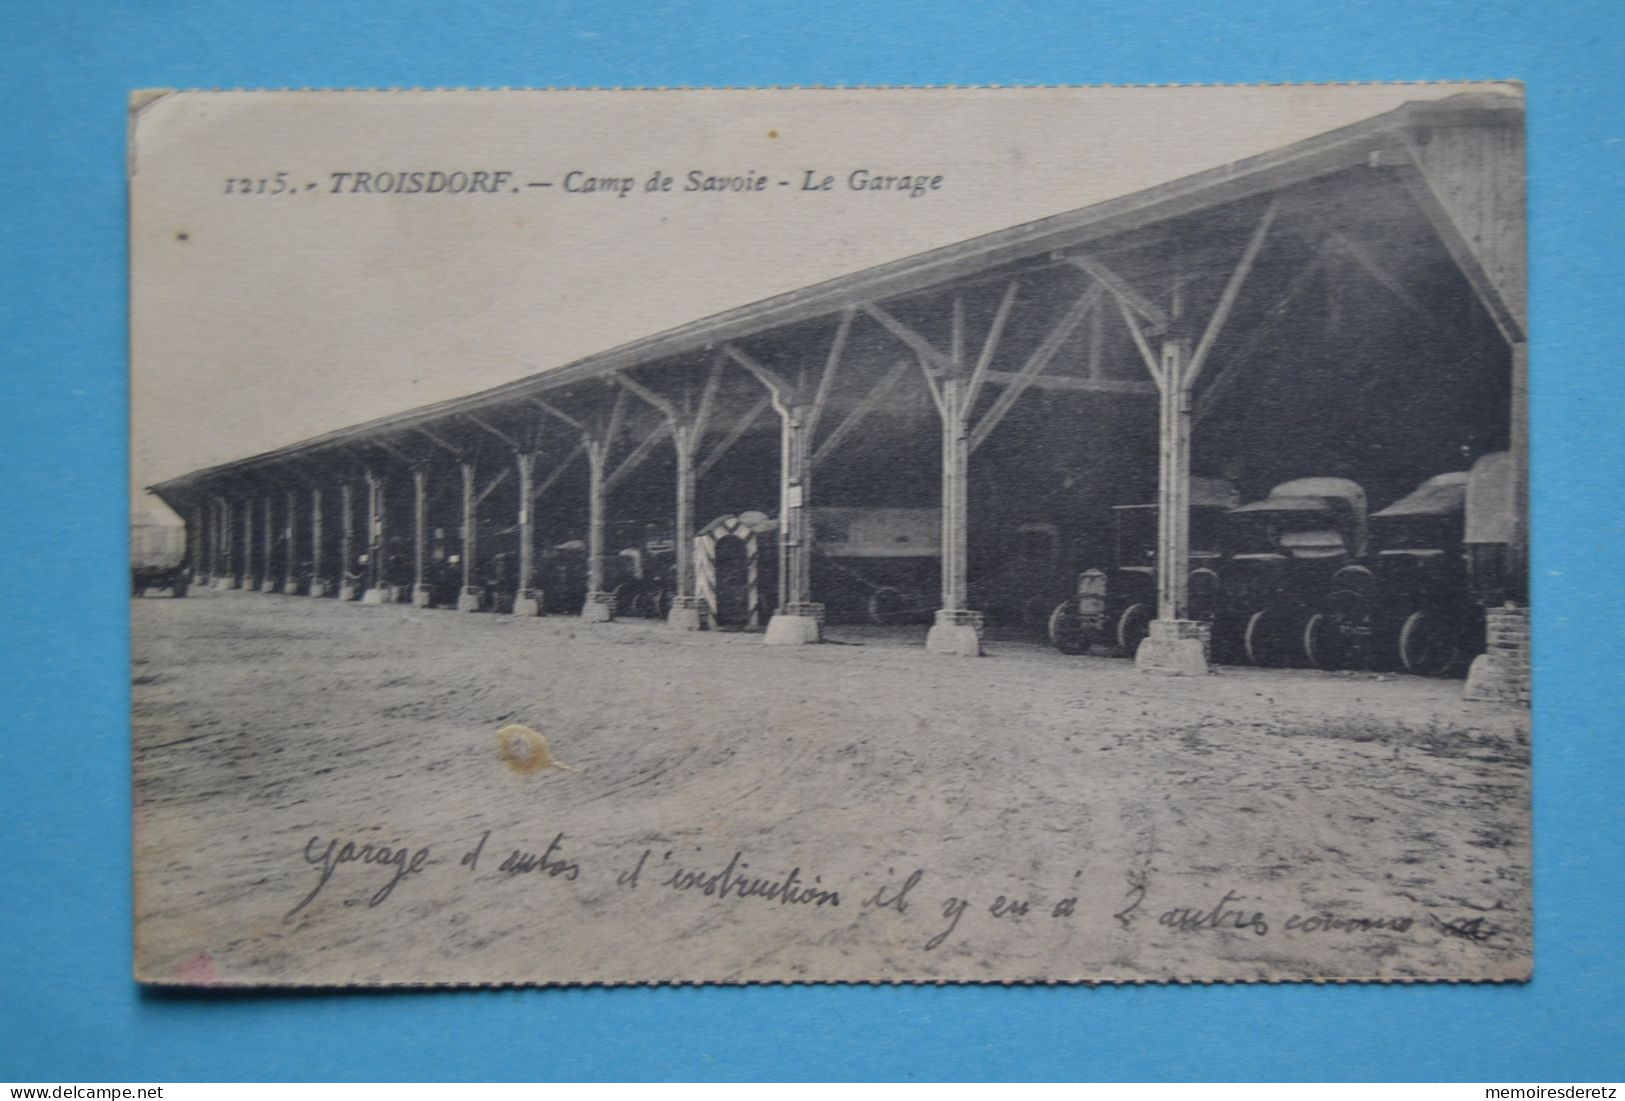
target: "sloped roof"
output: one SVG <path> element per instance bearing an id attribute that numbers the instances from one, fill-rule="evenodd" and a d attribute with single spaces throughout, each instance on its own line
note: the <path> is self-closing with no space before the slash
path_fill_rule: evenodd
<path id="1" fill-rule="evenodd" d="M 1466 93 L 1434 101 L 1414 101 L 1367 119 L 1261 154 L 1088 206 L 958 242 L 734 308 L 482 391 L 346 427 L 273 450 L 199 470 L 147 488 L 173 506 L 186 501 L 201 484 L 312 452 L 366 440 L 461 414 L 476 413 L 531 395 L 832 314 L 851 306 L 885 301 L 1005 264 L 1098 241 L 1274 191 L 1354 166 L 1389 164 L 1397 136 L 1429 127 L 1503 123 L 1524 108 L 1520 97 L 1495 93 Z"/>

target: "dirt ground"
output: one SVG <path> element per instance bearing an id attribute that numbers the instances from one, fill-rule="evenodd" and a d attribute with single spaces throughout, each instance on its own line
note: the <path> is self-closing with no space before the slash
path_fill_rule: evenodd
<path id="1" fill-rule="evenodd" d="M 1531 969 L 1528 712 L 1461 700 L 1459 681 L 1223 668 L 1209 678 L 1155 679 L 1112 657 L 1069 658 L 1034 643 L 994 642 L 983 660 L 927 655 L 916 631 L 832 630 L 841 645 L 768 649 L 757 634 L 679 633 L 645 620 L 595 626 L 230 591 L 133 602 L 137 973 L 147 981 L 238 983 L 1082 980 L 1513 979 Z M 516 722 L 545 734 L 564 771 L 504 749 L 497 731 Z"/>

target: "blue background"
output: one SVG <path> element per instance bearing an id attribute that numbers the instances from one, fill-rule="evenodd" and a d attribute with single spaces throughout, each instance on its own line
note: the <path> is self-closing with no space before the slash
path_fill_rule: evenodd
<path id="1" fill-rule="evenodd" d="M 1620 388 L 1625 188 L 1625 4 L 1504 0 L 1359 3 L 1028 3 L 564 4 L 287 1 L 256 7 L 195 2 L 29 4 L 10 2 L 0 20 L 0 494 L 0 651 L 0 1079 L 34 1081 L 364 1078 L 1403 1078 L 1591 1080 L 1622 1077 L 1622 829 L 1621 631 Z M 1099 988 L 763 987 L 190 997 L 142 994 L 130 980 L 127 734 L 125 104 L 132 87 L 1133 83 L 1509 77 L 1528 80 L 1531 154 L 1537 674 L 1536 774 L 1537 966 L 1530 986 Z"/>

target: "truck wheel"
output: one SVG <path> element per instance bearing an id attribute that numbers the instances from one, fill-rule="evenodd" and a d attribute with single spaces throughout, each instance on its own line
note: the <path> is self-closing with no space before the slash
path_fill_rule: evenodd
<path id="1" fill-rule="evenodd" d="M 1049 616 L 1047 627 L 1048 637 L 1053 646 L 1063 654 L 1080 655 L 1088 652 L 1094 640 L 1094 633 L 1075 612 L 1073 601 L 1065 601 L 1058 605 Z"/>
<path id="2" fill-rule="evenodd" d="M 1398 647 L 1401 664 L 1406 671 L 1417 675 L 1438 677 L 1451 675 L 1459 670 L 1464 661 L 1465 653 L 1459 638 L 1440 614 L 1423 610 L 1413 612 L 1406 618 L 1399 634 Z"/>
<path id="3" fill-rule="evenodd" d="M 1132 659 L 1136 656 L 1139 647 L 1149 633 L 1149 624 L 1152 617 L 1150 607 L 1144 603 L 1138 602 L 1131 605 L 1122 612 L 1118 619 L 1115 632 L 1117 647 L 1120 655 Z"/>
<path id="4" fill-rule="evenodd" d="M 1295 642 L 1288 615 L 1278 609 L 1264 608 L 1254 612 L 1248 620 L 1244 635 L 1244 651 L 1249 663 L 1259 667 L 1282 667 L 1290 663 Z"/>
<path id="5" fill-rule="evenodd" d="M 1345 667 L 1345 647 L 1340 624 L 1336 617 L 1325 613 L 1317 612 L 1309 617 L 1305 624 L 1301 638 L 1303 656 L 1311 667 L 1327 671 L 1334 671 Z"/>

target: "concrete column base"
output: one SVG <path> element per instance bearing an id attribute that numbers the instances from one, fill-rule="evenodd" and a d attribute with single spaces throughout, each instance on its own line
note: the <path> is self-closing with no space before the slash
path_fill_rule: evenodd
<path id="1" fill-rule="evenodd" d="M 615 594 L 607 592 L 589 592 L 579 617 L 585 622 L 598 623 L 611 621 L 614 617 Z"/>
<path id="2" fill-rule="evenodd" d="M 431 589 L 425 585 L 418 584 L 413 586 L 412 593 L 412 605 L 416 608 L 427 608 L 431 606 Z"/>
<path id="3" fill-rule="evenodd" d="M 463 589 L 459 594 L 456 609 L 460 612 L 479 612 L 481 608 L 482 589 L 472 586 Z"/>
<path id="4" fill-rule="evenodd" d="M 398 595 L 394 586 L 384 585 L 368 589 L 361 595 L 361 604 L 386 604 L 395 603 Z"/>
<path id="5" fill-rule="evenodd" d="M 222 591 L 230 590 L 236 587 L 234 579 L 227 577 L 215 578 L 212 583 L 212 587 L 217 590 Z"/>
<path id="6" fill-rule="evenodd" d="M 1203 621 L 1157 619 L 1150 622 L 1148 637 L 1140 645 L 1134 657 L 1139 671 L 1164 675 L 1205 675 L 1210 672 L 1209 651 L 1211 640 L 1211 624 Z"/>
<path id="7" fill-rule="evenodd" d="M 543 592 L 539 590 L 521 590 L 515 600 L 513 614 L 518 617 L 540 617 L 543 613 Z"/>
<path id="8" fill-rule="evenodd" d="M 687 631 L 700 631 L 708 628 L 709 610 L 703 598 L 688 596 L 678 596 L 673 598 L 672 606 L 667 618 L 667 624 L 675 629 Z"/>
<path id="9" fill-rule="evenodd" d="M 301 586 L 299 580 L 295 578 L 289 578 L 284 580 L 281 591 L 287 595 L 300 595 Z"/>
<path id="10" fill-rule="evenodd" d="M 824 605 L 815 603 L 791 603 L 771 617 L 767 626 L 764 642 L 768 645 L 803 645 L 820 643 L 824 610 Z"/>
<path id="11" fill-rule="evenodd" d="M 939 609 L 936 613 L 934 623 L 927 635 L 926 646 L 927 652 L 967 657 L 982 656 L 981 639 L 984 620 L 982 613 L 964 610 Z"/>
<path id="12" fill-rule="evenodd" d="M 1462 698 L 1472 701 L 1513 703 L 1528 706 L 1531 701 L 1530 638 L 1528 609 L 1509 604 L 1503 607 L 1486 609 L 1486 651 L 1472 660 Z"/>
<path id="13" fill-rule="evenodd" d="M 358 599 L 360 592 L 358 585 L 353 582 L 345 581 L 340 583 L 338 590 L 338 599 L 341 601 L 352 602 Z"/>
<path id="14" fill-rule="evenodd" d="M 328 596 L 330 591 L 328 584 L 324 580 L 318 579 L 313 579 L 310 583 L 308 591 L 308 596 L 315 598 L 322 598 Z"/>

